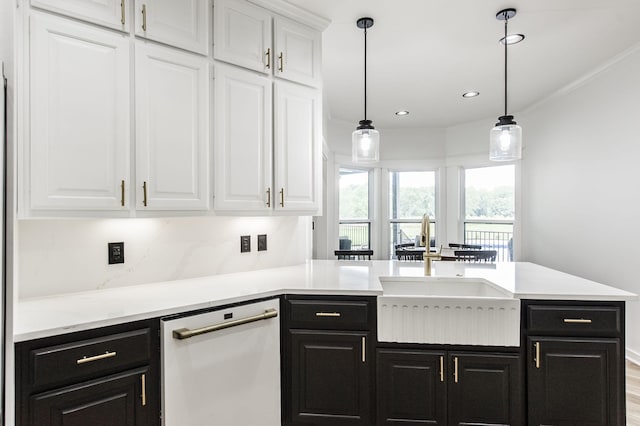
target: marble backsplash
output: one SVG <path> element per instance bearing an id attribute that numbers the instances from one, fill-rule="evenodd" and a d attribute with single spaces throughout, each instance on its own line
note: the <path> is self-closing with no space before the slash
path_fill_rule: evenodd
<path id="1" fill-rule="evenodd" d="M 195 217 L 167 218 L 23 220 L 18 223 L 18 261 L 17 286 L 19 299 L 180 279 L 290 265 L 301 263 L 311 257 L 311 217 Z M 124 242 L 125 264 L 107 264 L 107 242 Z M 251 253 L 240 253 L 240 235 L 251 235 Z M 268 251 L 257 252 L 257 234 L 268 234 Z"/>

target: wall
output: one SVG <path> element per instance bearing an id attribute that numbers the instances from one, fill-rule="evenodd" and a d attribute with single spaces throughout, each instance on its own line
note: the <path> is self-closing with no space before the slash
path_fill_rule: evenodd
<path id="1" fill-rule="evenodd" d="M 523 138 L 526 143 L 522 164 L 523 224 L 523 257 L 527 260 L 640 294 L 635 255 L 639 241 L 638 214 L 640 207 L 640 172 L 637 165 L 640 155 L 640 134 L 636 126 L 640 110 L 640 45 L 610 64 L 553 97 L 518 116 L 523 128 Z M 640 363 L 640 303 L 627 303 L 627 354 Z"/>
<path id="2" fill-rule="evenodd" d="M 140 284 L 298 264 L 309 258 L 311 249 L 310 218 L 288 216 L 239 218 L 219 217 L 196 217 L 174 218 L 24 220 L 19 222 L 19 297 L 23 298 Z M 107 265 L 107 242 L 125 241 L 125 264 Z M 251 235 L 252 252 L 240 254 L 240 235 Z M 268 234 L 268 251 L 257 253 L 257 234 Z"/>

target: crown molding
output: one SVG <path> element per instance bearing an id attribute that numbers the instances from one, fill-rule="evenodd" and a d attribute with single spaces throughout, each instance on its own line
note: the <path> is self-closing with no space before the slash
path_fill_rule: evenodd
<path id="1" fill-rule="evenodd" d="M 328 19 L 312 13 L 307 10 L 294 5 L 284 0 L 248 0 L 252 3 L 286 17 L 300 22 L 320 31 L 324 31 L 329 25 L 332 22 Z"/>

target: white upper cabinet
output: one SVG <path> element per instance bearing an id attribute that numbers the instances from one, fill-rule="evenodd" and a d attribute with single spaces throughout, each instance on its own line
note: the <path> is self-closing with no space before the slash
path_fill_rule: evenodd
<path id="1" fill-rule="evenodd" d="M 264 9 L 242 0 L 216 0 L 214 15 L 214 55 L 215 59 L 231 63 L 260 72 L 270 74 L 273 64 L 271 14 Z"/>
<path id="2" fill-rule="evenodd" d="M 137 40 L 135 47 L 136 175 L 136 208 L 143 210 L 204 210 L 208 209 L 209 179 L 208 175 L 209 161 L 209 64 L 205 57 Z"/>
<path id="3" fill-rule="evenodd" d="M 30 159 L 28 193 L 31 210 L 126 210 L 128 206 L 127 192 L 130 175 L 130 84 L 129 37 L 62 18 L 33 12 L 30 18 L 30 88 L 29 145 L 26 156 Z"/>
<path id="4" fill-rule="evenodd" d="M 276 55 L 275 75 L 288 80 L 312 86 L 319 86 L 321 82 L 320 70 L 321 66 L 321 34 L 317 31 L 288 19 L 276 16 L 274 26 L 274 48 Z"/>
<path id="5" fill-rule="evenodd" d="M 271 212 L 275 195 L 272 186 L 272 84 L 269 79 L 251 72 L 229 66 L 218 64 L 215 71 L 215 138 L 214 142 L 215 174 L 214 209 L 222 211 L 240 211 Z"/>
<path id="6" fill-rule="evenodd" d="M 274 121 L 275 125 L 274 134 L 274 168 L 275 186 L 277 193 L 276 210 L 282 210 L 315 213 L 320 207 L 319 199 L 321 188 L 321 98 L 320 91 L 286 82 L 276 82 L 274 97 Z"/>
<path id="7" fill-rule="evenodd" d="M 210 4 L 209 0 L 135 0 L 135 35 L 201 54 L 207 55 L 209 46 Z"/>
<path id="8" fill-rule="evenodd" d="M 69 16 L 115 29 L 129 32 L 131 18 L 128 14 L 129 0 L 31 0 L 31 5 L 40 8 Z"/>
<path id="9" fill-rule="evenodd" d="M 278 15 L 244 0 L 215 0 L 214 17 L 214 58 L 260 72 L 310 86 L 319 87 L 321 83 L 320 69 L 321 65 L 321 33 L 309 27 Z"/>

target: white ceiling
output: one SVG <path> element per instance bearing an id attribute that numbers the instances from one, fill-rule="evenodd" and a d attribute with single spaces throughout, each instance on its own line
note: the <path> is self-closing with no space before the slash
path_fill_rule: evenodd
<path id="1" fill-rule="evenodd" d="M 476 0 L 286 0 L 333 21 L 323 35 L 323 67 L 324 93 L 329 110 L 325 112 L 329 118 L 351 122 L 356 126 L 363 117 L 363 30 L 356 28 L 356 20 L 364 15 L 374 18 L 375 24 L 368 32 L 368 118 L 373 120 L 375 126 L 384 128 L 413 127 L 445 127 L 503 114 L 503 48 L 498 41 L 503 36 L 503 23 L 495 18 L 496 12 L 507 7 L 517 8 L 517 16 L 509 21 L 509 33 L 523 33 L 527 37 L 521 44 L 509 46 L 509 112 L 513 113 L 524 109 L 597 68 L 608 60 L 640 41 L 640 0 Z M 460 94 L 469 90 L 480 90 L 480 97 L 464 100 Z M 403 109 L 410 110 L 410 116 L 396 117 L 394 112 Z"/>

